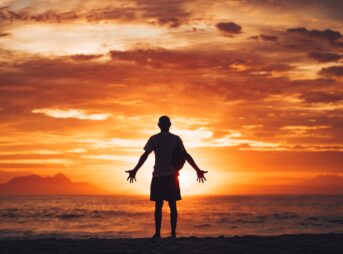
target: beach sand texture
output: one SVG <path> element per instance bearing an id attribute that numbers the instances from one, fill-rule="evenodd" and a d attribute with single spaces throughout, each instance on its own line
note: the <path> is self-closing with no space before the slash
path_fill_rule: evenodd
<path id="1" fill-rule="evenodd" d="M 275 253 L 282 254 L 286 253 L 293 254 L 299 253 L 320 254 L 343 254 L 343 234 L 319 234 L 317 235 L 294 235 L 272 236 L 271 237 L 261 236 L 226 237 L 208 238 L 202 238 L 192 237 L 173 239 L 149 239 L 145 238 L 119 239 L 47 239 L 25 240 L 0 240 L 0 253 L 5 254 L 16 254 L 25 253 L 29 254 L 48 253 L 71 253 L 75 254 L 100 253 L 148 253 L 155 254 L 159 253 L 186 254 L 206 253 L 217 254 L 224 253 L 261 254 L 270 254 Z"/>

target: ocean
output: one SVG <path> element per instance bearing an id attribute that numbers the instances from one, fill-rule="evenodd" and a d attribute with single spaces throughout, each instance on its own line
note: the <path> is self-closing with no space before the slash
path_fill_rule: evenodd
<path id="1" fill-rule="evenodd" d="M 154 203 L 148 200 L 147 196 L 0 196 L 0 239 L 62 238 L 116 238 L 149 237 L 154 234 L 154 223 L 153 219 Z M 298 234 L 307 233 L 343 233 L 343 196 L 190 196 L 178 202 L 179 219 L 177 232 L 179 236 L 192 236 L 203 237 L 207 236 L 264 235 Z M 169 208 L 166 202 L 163 209 L 162 234 L 167 237 L 170 231 L 169 220 Z"/>

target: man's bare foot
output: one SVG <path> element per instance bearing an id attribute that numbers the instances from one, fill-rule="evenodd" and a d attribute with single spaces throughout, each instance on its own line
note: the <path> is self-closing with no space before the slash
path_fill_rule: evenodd
<path id="1" fill-rule="evenodd" d="M 154 239 L 160 239 L 161 238 L 160 234 L 155 234 L 151 237 Z"/>
<path id="2" fill-rule="evenodd" d="M 175 239 L 176 237 L 176 232 L 172 232 L 171 234 L 171 238 Z"/>

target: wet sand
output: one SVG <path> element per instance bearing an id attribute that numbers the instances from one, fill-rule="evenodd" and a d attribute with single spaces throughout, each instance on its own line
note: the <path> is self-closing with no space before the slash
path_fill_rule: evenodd
<path id="1" fill-rule="evenodd" d="M 238 253 L 247 254 L 254 253 L 265 254 L 276 253 L 280 254 L 289 253 L 330 254 L 332 253 L 343 254 L 343 234 L 319 234 L 317 235 L 299 235 L 267 236 L 218 237 L 216 238 L 205 238 L 189 237 L 174 239 L 149 239 L 145 238 L 127 239 L 46 239 L 24 240 L 0 240 L 0 253 L 4 254 L 11 253 L 15 254 L 24 253 L 32 254 L 41 253 L 71 253 L 76 254 L 95 253 L 145 253 L 150 254 L 165 253 L 180 254 L 185 253 L 189 254 L 208 253 L 214 254 L 227 253 Z"/>

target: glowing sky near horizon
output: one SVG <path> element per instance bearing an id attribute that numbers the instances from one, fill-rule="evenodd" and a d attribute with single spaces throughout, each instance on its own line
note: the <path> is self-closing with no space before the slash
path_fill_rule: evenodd
<path id="1" fill-rule="evenodd" d="M 155 123 L 160 115 L 169 115 L 173 121 L 172 131 L 180 136 L 200 167 L 210 171 L 206 185 L 194 185 L 191 168 L 186 167 L 182 180 L 186 193 L 230 193 L 230 185 L 260 183 L 292 183 L 318 175 L 328 174 L 343 175 L 343 153 L 343 2 L 338 0 L 257 1 L 249 0 L 182 1 L 139 0 L 131 1 L 52 0 L 46 1 L 0 0 L 0 171 L 23 172 L 51 175 L 62 171 L 76 181 L 90 181 L 118 193 L 147 193 L 153 164 L 153 155 L 138 175 L 139 184 L 128 185 L 124 171 L 133 168 L 148 137 L 159 131 Z"/>

